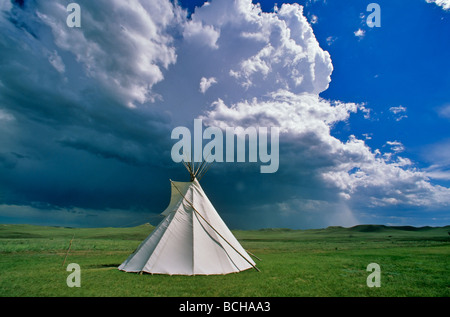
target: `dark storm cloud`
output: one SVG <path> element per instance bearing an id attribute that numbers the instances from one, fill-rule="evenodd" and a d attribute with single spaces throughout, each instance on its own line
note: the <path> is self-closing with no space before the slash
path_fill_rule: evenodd
<path id="1" fill-rule="evenodd" d="M 127 59 L 121 46 L 122 57 L 112 56 L 106 67 L 88 64 L 82 50 L 73 52 L 63 49 L 55 43 L 54 39 L 62 41 L 64 35 L 52 33 L 53 13 L 61 12 L 59 3 L 38 3 L 33 2 L 23 5 L 6 7 L 1 11 L 0 58 L 0 106 L 1 140 L 0 161 L 1 179 L 0 188 L 2 205 L 32 206 L 37 209 L 52 209 L 93 208 L 97 210 L 107 210 L 111 208 L 134 209 L 146 209 L 153 204 L 162 208 L 162 204 L 147 194 L 154 181 L 167 181 L 167 170 L 173 168 L 170 164 L 170 114 L 147 107 L 129 107 L 140 96 L 123 93 L 109 84 L 125 73 L 139 77 L 139 70 L 134 69 L 131 65 L 140 52 L 128 50 L 134 54 L 130 58 L 130 69 L 126 69 Z M 112 49 L 113 42 L 101 48 L 106 53 Z M 160 73 L 156 70 L 154 80 L 158 80 Z M 98 57 L 106 56 L 99 49 Z M 140 82 L 130 81 L 137 87 Z M 71 30 L 66 27 L 65 31 L 70 35 Z M 92 29 L 94 33 L 102 30 Z M 115 69 L 120 64 L 121 70 Z M 97 39 L 103 36 L 98 33 Z"/>

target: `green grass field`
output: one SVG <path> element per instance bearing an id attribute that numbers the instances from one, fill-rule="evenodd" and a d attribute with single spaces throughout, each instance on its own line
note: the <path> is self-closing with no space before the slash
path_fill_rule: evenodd
<path id="1" fill-rule="evenodd" d="M 350 228 L 332 227 L 316 230 L 269 229 L 250 231 L 234 231 L 235 235 L 245 248 L 263 260 L 255 260 L 261 272 L 252 269 L 240 273 L 216 276 L 174 276 L 126 273 L 116 269 L 151 231 L 154 227 L 147 225 L 130 228 L 71 228 L 0 224 L 0 297 L 115 297 L 147 296 L 152 297 L 282 297 L 314 296 L 327 297 L 341 296 L 346 297 L 448 297 L 450 293 L 450 226 L 436 228 L 392 227 L 365 225 Z M 366 270 L 368 263 L 379 263 L 381 270 L 381 287 L 368 288 L 366 281 L 369 274 Z M 81 269 L 81 287 L 67 287 L 66 280 L 70 273 L 66 270 L 68 263 L 78 263 Z M 69 243 L 74 238 L 69 255 L 63 265 Z"/>

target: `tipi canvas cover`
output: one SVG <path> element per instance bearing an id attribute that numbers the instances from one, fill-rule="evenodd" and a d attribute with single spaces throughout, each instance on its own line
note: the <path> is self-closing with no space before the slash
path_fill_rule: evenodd
<path id="1" fill-rule="evenodd" d="M 239 243 L 220 217 L 204 192 L 196 178 L 191 182 L 171 182 L 171 197 L 170 204 L 162 214 L 165 218 L 128 258 L 118 268 L 127 272 L 145 272 L 154 274 L 187 275 L 201 275 L 224 274 L 242 271 L 254 267 L 255 263 Z"/>

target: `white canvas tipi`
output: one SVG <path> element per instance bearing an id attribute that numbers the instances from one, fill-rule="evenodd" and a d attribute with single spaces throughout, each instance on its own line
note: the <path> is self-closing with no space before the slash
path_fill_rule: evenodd
<path id="1" fill-rule="evenodd" d="M 119 270 L 130 272 L 144 272 L 156 274 L 185 275 L 205 275 L 234 273 L 252 268 L 257 269 L 254 262 L 227 227 L 207 197 L 195 176 L 191 172 L 191 182 L 171 182 L 171 199 L 169 205 L 162 214 L 165 218 L 126 260 L 119 266 Z"/>

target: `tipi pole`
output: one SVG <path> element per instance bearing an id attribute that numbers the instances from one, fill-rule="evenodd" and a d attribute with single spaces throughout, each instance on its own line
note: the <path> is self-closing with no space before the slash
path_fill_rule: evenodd
<path id="1" fill-rule="evenodd" d="M 248 250 L 244 250 L 252 256 L 256 258 L 257 260 L 262 261 L 261 259 L 249 251 Z"/>
<path id="2" fill-rule="evenodd" d="M 212 226 L 196 209 L 191 202 L 187 199 L 186 198 L 176 186 L 172 180 L 169 181 L 174 185 L 174 186 L 183 198 L 193 209 L 212 229 L 236 252 L 243 258 L 255 269 L 259 272 L 261 271 L 253 264 L 235 248 Z"/>
<path id="3" fill-rule="evenodd" d="M 201 175 L 202 171 L 204 170 L 205 166 L 205 163 L 207 163 L 207 161 L 208 158 L 211 153 L 205 158 L 204 158 L 201 164 L 197 169 L 194 174 L 194 177 L 197 177 L 198 180 L 198 175 Z M 209 164 L 206 164 L 206 166 L 207 165 Z M 199 173 L 200 171 L 200 174 Z"/>
<path id="4" fill-rule="evenodd" d="M 198 173 L 200 169 L 201 170 L 204 165 L 206 161 L 204 159 L 197 169 L 194 174 L 194 178 Z"/>
<path id="5" fill-rule="evenodd" d="M 200 180 L 203 176 L 208 170 L 212 164 L 212 162 L 206 166 L 201 172 L 198 178 L 197 179 L 199 182 Z"/>
<path id="6" fill-rule="evenodd" d="M 70 241 L 69 246 L 64 259 L 62 266 L 64 266 L 65 263 L 69 252 L 71 247 L 72 243 L 73 240 L 75 235 L 73 235 L 72 239 Z"/>

